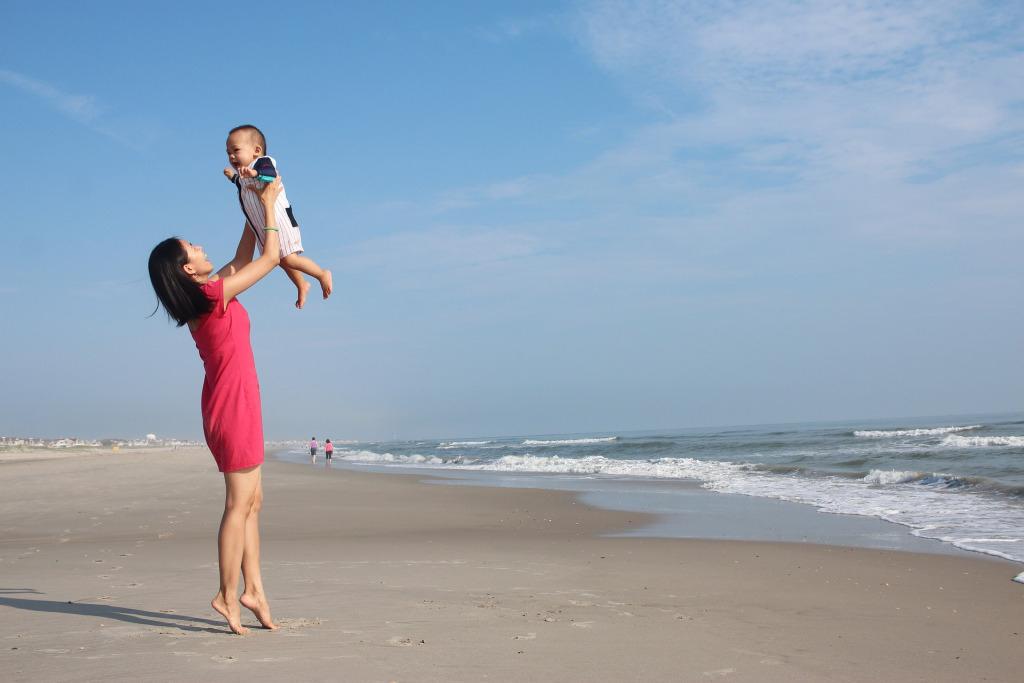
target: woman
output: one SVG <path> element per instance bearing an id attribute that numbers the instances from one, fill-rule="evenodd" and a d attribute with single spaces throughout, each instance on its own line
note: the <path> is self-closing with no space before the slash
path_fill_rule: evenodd
<path id="1" fill-rule="evenodd" d="M 273 212 L 274 201 L 282 190 L 279 178 L 259 192 L 268 217 L 262 256 L 254 260 L 255 235 L 246 225 L 232 261 L 215 272 L 202 247 L 174 237 L 163 241 L 152 250 L 148 266 L 152 285 L 162 306 L 179 327 L 187 324 L 196 343 L 206 371 L 201 403 L 205 438 L 224 478 L 226 490 L 225 506 L 218 535 L 220 587 L 210 604 L 225 618 L 232 632 L 244 635 L 239 603 L 252 611 L 264 628 L 276 629 L 263 588 L 259 562 L 260 549 L 258 516 L 262 501 L 261 468 L 264 446 L 258 381 L 249 338 L 249 317 L 236 297 L 272 271 L 279 261 L 279 239 Z M 237 592 L 240 571 L 244 581 L 244 591 L 239 599 Z"/>

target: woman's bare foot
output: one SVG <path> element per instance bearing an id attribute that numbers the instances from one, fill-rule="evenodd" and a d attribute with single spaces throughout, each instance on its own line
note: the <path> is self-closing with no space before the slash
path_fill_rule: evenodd
<path id="1" fill-rule="evenodd" d="M 240 602 L 243 606 L 252 611 L 264 628 L 274 630 L 279 627 L 272 621 L 269 605 L 264 595 L 256 595 L 247 593 L 243 593 L 240 598 Z"/>
<path id="2" fill-rule="evenodd" d="M 331 271 L 325 269 L 319 281 L 320 282 L 324 299 L 327 299 L 331 295 L 333 287 L 333 280 Z"/>
<path id="3" fill-rule="evenodd" d="M 298 309 L 302 309 L 306 301 L 307 295 L 311 285 L 303 279 L 300 284 L 297 284 L 298 296 L 294 306 Z"/>
<path id="4" fill-rule="evenodd" d="M 244 635 L 248 633 L 248 629 L 242 626 L 240 620 L 240 609 L 236 600 L 233 605 L 229 605 L 221 592 L 218 592 L 211 602 L 211 607 L 225 618 L 231 631 L 236 634 L 240 635 Z"/>

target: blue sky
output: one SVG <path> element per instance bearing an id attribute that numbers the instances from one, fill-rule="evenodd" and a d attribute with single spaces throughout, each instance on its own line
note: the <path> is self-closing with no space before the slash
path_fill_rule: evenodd
<path id="1" fill-rule="evenodd" d="M 157 315 L 144 269 L 150 247 L 172 233 L 204 245 L 216 263 L 230 258 L 242 225 L 236 201 L 221 174 L 225 131 L 243 121 L 262 126 L 288 186 L 309 255 L 335 272 L 335 297 L 294 312 L 292 286 L 277 272 L 242 298 L 251 315 L 268 437 L 403 438 L 626 430 L 702 425 L 1021 410 L 1021 311 L 1024 150 L 1024 14 L 1019 3 L 926 2 L 316 3 L 247 3 L 243 16 L 230 5 L 105 2 L 89 4 L 7 0 L 0 35 L 0 132 L 7 170 L 2 192 L 9 255 L 0 282 L 4 323 L 0 434 L 126 436 L 148 433 L 198 437 L 202 367 L 190 338 Z"/>

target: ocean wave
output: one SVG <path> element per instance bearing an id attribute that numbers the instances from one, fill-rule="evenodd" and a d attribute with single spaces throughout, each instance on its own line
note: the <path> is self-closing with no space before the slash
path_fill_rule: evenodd
<path id="1" fill-rule="evenodd" d="M 962 436 L 953 434 L 946 437 L 941 444 L 943 446 L 959 448 L 996 447 L 1019 447 L 1024 446 L 1024 436 Z"/>
<path id="2" fill-rule="evenodd" d="M 923 473 L 914 471 L 880 470 L 872 470 L 862 478 L 865 483 L 879 485 L 889 485 L 905 483 L 918 480 L 925 476 Z"/>
<path id="3" fill-rule="evenodd" d="M 609 437 L 584 438 L 555 440 L 537 440 L 527 439 L 523 441 L 521 445 L 526 446 L 553 446 L 576 445 L 581 445 L 616 442 L 620 439 L 616 435 Z"/>
<path id="4" fill-rule="evenodd" d="M 477 461 L 475 458 L 468 458 L 463 456 L 443 457 L 432 455 L 410 454 L 411 455 L 394 454 L 387 452 L 382 453 L 366 450 L 338 450 L 334 452 L 335 457 L 346 461 L 370 464 L 432 465 L 434 466 L 471 465 Z"/>
<path id="5" fill-rule="evenodd" d="M 482 441 L 460 441 L 442 442 L 435 448 L 440 449 L 448 449 L 483 446 L 493 442 L 488 440 L 484 440 Z"/>
<path id="6" fill-rule="evenodd" d="M 882 438 L 916 436 L 933 436 L 947 434 L 954 432 L 966 431 L 978 429 L 983 427 L 983 425 L 970 425 L 966 426 L 955 426 L 932 428 L 906 429 L 890 430 L 857 430 L 853 432 L 853 436 L 865 438 Z"/>

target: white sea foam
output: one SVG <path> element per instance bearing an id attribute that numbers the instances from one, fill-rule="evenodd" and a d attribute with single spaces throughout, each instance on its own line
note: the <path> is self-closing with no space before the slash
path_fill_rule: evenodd
<path id="1" fill-rule="evenodd" d="M 486 440 L 482 441 L 459 441 L 443 442 L 437 446 L 437 449 L 445 450 L 457 448 L 483 446 L 492 443 L 491 441 Z"/>
<path id="2" fill-rule="evenodd" d="M 575 445 L 580 445 L 604 443 L 614 442 L 618 440 L 617 436 L 610 437 L 586 438 L 555 440 L 534 440 L 528 439 L 523 441 L 521 445 L 526 446 L 552 446 Z"/>
<path id="3" fill-rule="evenodd" d="M 1024 562 L 1024 507 L 1015 502 L 988 496 L 951 492 L 938 485 L 933 486 L 910 483 L 922 478 L 922 473 L 873 471 L 863 479 L 782 475 L 761 471 L 748 464 L 680 458 L 663 458 L 655 460 L 618 460 L 601 457 L 568 458 L 528 455 L 504 457 L 496 461 L 474 464 L 466 469 L 678 478 L 699 480 L 704 488 L 721 492 L 773 498 L 814 505 L 823 512 L 872 516 L 909 527 L 914 535 L 946 541 L 960 548 Z"/>
<path id="4" fill-rule="evenodd" d="M 869 484 L 882 485 L 890 485 L 904 483 L 916 480 L 924 476 L 923 473 L 912 471 L 882 470 L 872 470 L 861 480 Z"/>
<path id="5" fill-rule="evenodd" d="M 334 455 L 338 458 L 353 462 L 373 464 L 422 465 L 435 466 L 468 465 L 474 463 L 476 459 L 458 456 L 447 458 L 430 455 L 413 454 L 407 455 L 398 455 L 387 452 L 383 453 L 367 450 L 337 450 Z"/>
<path id="6" fill-rule="evenodd" d="M 951 434 L 942 441 L 942 446 L 960 448 L 997 447 L 1020 447 L 1024 446 L 1024 436 L 964 436 Z"/>
<path id="7" fill-rule="evenodd" d="M 932 428 L 909 429 L 895 430 L 858 430 L 853 432 L 854 436 L 868 438 L 884 438 L 914 436 L 931 436 L 947 434 L 954 432 L 967 431 L 981 428 L 983 425 L 970 425 L 968 426 L 955 426 Z"/>
<path id="8" fill-rule="evenodd" d="M 929 475 L 921 472 L 873 470 L 861 479 L 832 476 L 817 477 L 766 472 L 753 465 L 682 457 L 645 460 L 608 458 L 597 455 L 579 458 L 530 454 L 509 455 L 493 460 L 475 460 L 458 456 L 446 459 L 435 456 L 399 455 L 363 450 L 335 451 L 347 461 L 381 465 L 430 467 L 486 471 L 556 473 L 698 480 L 705 489 L 721 492 L 773 498 L 813 505 L 823 512 L 872 516 L 909 527 L 914 535 L 941 540 L 961 548 L 1024 562 L 1024 506 L 1018 500 L 997 496 L 950 490 L 943 486 L 949 475 Z"/>

